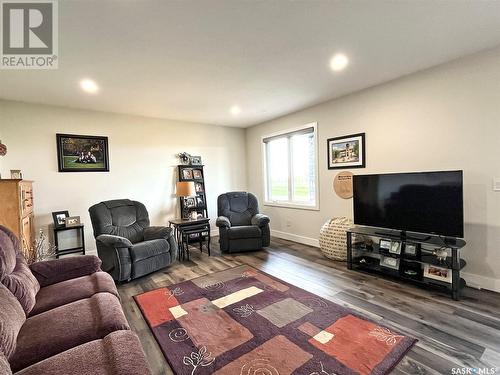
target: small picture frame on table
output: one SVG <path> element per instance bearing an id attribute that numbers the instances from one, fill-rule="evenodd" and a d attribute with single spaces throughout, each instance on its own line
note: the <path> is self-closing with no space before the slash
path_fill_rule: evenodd
<path id="1" fill-rule="evenodd" d="M 379 250 L 390 251 L 391 249 L 391 245 L 392 241 L 387 239 L 380 239 L 379 244 Z"/>
<path id="2" fill-rule="evenodd" d="M 406 242 L 404 248 L 404 254 L 406 257 L 413 258 L 415 259 L 420 257 L 420 244 L 418 243 Z"/>
<path id="3" fill-rule="evenodd" d="M 55 229 L 56 228 L 61 228 L 65 227 L 66 223 L 65 224 L 66 218 L 70 217 L 69 216 L 69 212 L 66 210 L 67 211 L 62 211 L 52 212 L 52 215 Z"/>
<path id="4" fill-rule="evenodd" d="M 65 218 L 65 226 L 68 227 L 75 227 L 80 226 L 81 222 L 80 221 L 80 216 L 69 216 Z"/>
<path id="5" fill-rule="evenodd" d="M 399 241 L 393 241 L 392 240 L 391 245 L 389 252 L 392 254 L 397 254 L 397 255 L 401 254 L 401 242 Z"/>
<path id="6" fill-rule="evenodd" d="M 380 261 L 380 266 L 381 266 L 397 270 L 399 269 L 400 259 L 388 256 L 381 256 Z"/>
<path id="7" fill-rule="evenodd" d="M 447 283 L 452 283 L 452 270 L 450 269 L 439 267 L 429 264 L 425 264 L 424 268 L 424 272 L 423 276 L 426 278 L 436 280 Z"/>
<path id="8" fill-rule="evenodd" d="M 21 179 L 23 178 L 22 173 L 22 171 L 20 170 L 10 170 L 11 178 L 12 179 Z"/>

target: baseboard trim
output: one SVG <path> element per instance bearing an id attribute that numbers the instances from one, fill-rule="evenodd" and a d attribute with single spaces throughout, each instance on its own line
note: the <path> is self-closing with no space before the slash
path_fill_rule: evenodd
<path id="1" fill-rule="evenodd" d="M 480 275 L 465 272 L 461 272 L 461 277 L 466 281 L 468 286 L 478 289 L 484 289 L 500 293 L 500 279 L 491 278 Z"/>
<path id="2" fill-rule="evenodd" d="M 271 235 L 275 237 L 288 240 L 307 245 L 319 248 L 319 240 L 314 238 L 307 237 L 285 232 L 275 230 L 271 230 Z"/>

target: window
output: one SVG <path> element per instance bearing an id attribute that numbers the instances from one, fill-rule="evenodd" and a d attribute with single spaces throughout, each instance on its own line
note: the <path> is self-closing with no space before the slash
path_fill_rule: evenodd
<path id="1" fill-rule="evenodd" d="M 301 128 L 288 131 L 284 133 L 263 138 L 264 148 L 265 172 L 266 181 L 265 204 L 274 205 L 314 209 L 318 209 L 317 178 L 317 167 L 316 124 L 314 123 Z"/>

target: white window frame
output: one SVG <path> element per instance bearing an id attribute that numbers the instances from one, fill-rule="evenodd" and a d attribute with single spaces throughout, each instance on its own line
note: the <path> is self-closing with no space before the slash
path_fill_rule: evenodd
<path id="1" fill-rule="evenodd" d="M 264 206 L 270 206 L 319 211 L 320 207 L 319 180 L 319 169 L 318 162 L 319 164 L 318 151 L 318 135 L 317 122 L 313 122 L 298 127 L 285 129 L 274 133 L 266 135 L 261 137 L 263 175 L 264 179 Z M 313 133 L 315 149 L 314 158 L 315 156 L 315 205 L 312 205 L 298 202 L 284 201 L 273 201 L 269 199 L 268 194 L 269 178 L 267 168 L 267 153 L 265 139 L 272 137 L 284 136 L 290 133 L 301 131 L 308 128 L 314 128 Z M 289 197 L 290 195 L 290 190 L 292 186 L 292 175 L 293 171 L 291 169 L 292 151 L 290 147 L 289 149 L 290 154 L 288 158 L 289 168 Z"/>

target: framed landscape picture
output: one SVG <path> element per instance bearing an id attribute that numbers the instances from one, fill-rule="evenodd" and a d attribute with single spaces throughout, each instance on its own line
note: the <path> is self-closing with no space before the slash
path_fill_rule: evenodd
<path id="1" fill-rule="evenodd" d="M 59 172 L 105 172 L 109 171 L 109 161 L 108 138 L 103 136 L 69 135 L 71 134 L 56 134 L 58 158 L 58 164 Z"/>
<path id="2" fill-rule="evenodd" d="M 341 137 L 331 138 L 327 140 L 328 154 L 328 169 L 359 168 L 365 168 L 365 133 L 360 133 Z"/>

